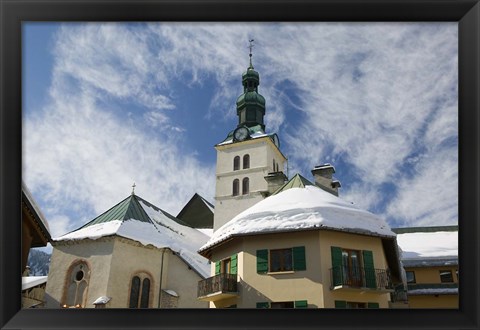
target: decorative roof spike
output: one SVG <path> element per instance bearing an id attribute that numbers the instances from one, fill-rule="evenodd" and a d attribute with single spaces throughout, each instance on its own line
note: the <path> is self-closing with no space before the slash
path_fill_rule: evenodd
<path id="1" fill-rule="evenodd" d="M 132 195 L 136 194 L 134 192 L 136 186 L 135 181 L 132 186 L 132 191 L 131 195 Z"/>
<path id="2" fill-rule="evenodd" d="M 249 54 L 250 60 L 250 67 L 248 67 L 252 69 L 254 68 L 252 64 L 252 50 L 254 46 L 253 44 L 254 40 L 255 39 L 251 39 L 250 41 L 249 39 L 249 47 L 248 47 L 250 50 Z"/>

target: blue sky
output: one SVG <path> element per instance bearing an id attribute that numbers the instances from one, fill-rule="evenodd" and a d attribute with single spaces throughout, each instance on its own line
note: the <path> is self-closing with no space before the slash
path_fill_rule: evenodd
<path id="1" fill-rule="evenodd" d="M 384 217 L 392 227 L 445 225 L 458 224 L 458 92 L 457 23 L 104 23 L 25 23 L 23 29 L 23 178 L 49 222 L 53 236 L 59 236 L 82 225 L 128 196 L 135 181 L 137 194 L 175 216 L 196 191 L 213 203 L 216 157 L 214 145 L 222 141 L 237 124 L 235 100 L 242 93 L 241 76 L 248 66 L 248 40 L 254 38 L 253 65 L 260 74 L 259 92 L 266 98 L 266 131 L 279 133 L 282 152 L 289 157 L 289 177 L 298 172 L 312 180 L 310 169 L 327 161 L 335 166 L 337 179 L 341 181 L 340 197 Z"/>

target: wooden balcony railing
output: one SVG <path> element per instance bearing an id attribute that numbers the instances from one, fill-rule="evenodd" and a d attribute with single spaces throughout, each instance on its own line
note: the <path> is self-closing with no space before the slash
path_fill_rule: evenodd
<path id="1" fill-rule="evenodd" d="M 199 281 L 197 293 L 197 297 L 203 297 L 211 295 L 216 293 L 220 294 L 225 293 L 237 293 L 238 289 L 237 288 L 237 274 L 228 274 L 224 273 L 226 274 L 221 274 Z"/>

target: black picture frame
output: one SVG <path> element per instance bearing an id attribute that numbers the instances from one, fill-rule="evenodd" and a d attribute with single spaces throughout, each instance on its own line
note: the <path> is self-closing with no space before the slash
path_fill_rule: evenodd
<path id="1" fill-rule="evenodd" d="M 480 136 L 479 132 L 480 114 L 480 4 L 473 0 L 394 0 L 386 1 L 366 0 L 307 1 L 199 0 L 139 0 L 111 1 L 1 0 L 1 67 L 2 71 L 0 125 L 0 231 L 1 235 L 0 310 L 0 327 L 4 329 L 266 329 L 479 329 L 479 264 L 479 244 Z M 285 310 L 226 309 L 220 310 L 209 309 L 129 310 L 118 309 L 92 310 L 21 310 L 20 250 L 21 188 L 22 151 L 21 138 L 21 23 L 27 21 L 331 21 L 457 21 L 459 30 L 459 266 L 461 274 L 459 289 L 460 308 L 456 310 Z"/>

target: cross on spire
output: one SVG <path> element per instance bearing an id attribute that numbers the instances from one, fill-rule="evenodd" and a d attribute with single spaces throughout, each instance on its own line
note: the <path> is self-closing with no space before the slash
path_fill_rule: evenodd
<path id="1" fill-rule="evenodd" d="M 254 46 L 253 44 L 254 40 L 255 39 L 250 39 L 249 42 L 249 47 L 248 47 L 250 51 L 249 55 L 250 59 L 250 67 L 252 67 L 253 69 L 252 60 L 252 50 Z"/>
<path id="2" fill-rule="evenodd" d="M 132 186 L 132 195 L 134 195 L 134 191 L 136 186 L 135 181 Z"/>

